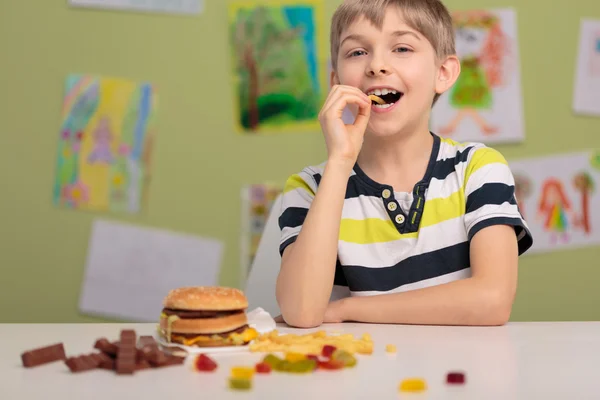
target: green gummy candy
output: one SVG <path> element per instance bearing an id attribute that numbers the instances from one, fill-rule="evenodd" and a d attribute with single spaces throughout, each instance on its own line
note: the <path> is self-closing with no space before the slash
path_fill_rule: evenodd
<path id="1" fill-rule="evenodd" d="M 313 371 L 316 367 L 316 362 L 313 360 L 306 359 L 304 360 L 300 360 L 295 362 L 291 362 L 286 360 L 282 360 L 274 369 L 280 372 L 299 373 L 303 373 Z"/>
<path id="2" fill-rule="evenodd" d="M 332 355 L 332 359 L 342 361 L 346 367 L 352 367 L 356 365 L 357 361 L 355 357 L 347 351 L 337 349 Z"/>
<path id="3" fill-rule="evenodd" d="M 272 354 L 268 354 L 270 355 L 265 356 L 263 360 L 263 362 L 269 365 L 272 369 L 277 370 L 279 365 L 283 362 L 285 361 Z"/>
<path id="4" fill-rule="evenodd" d="M 229 387 L 233 389 L 242 389 L 246 390 L 251 388 L 251 381 L 247 379 L 231 378 L 229 380 Z"/>

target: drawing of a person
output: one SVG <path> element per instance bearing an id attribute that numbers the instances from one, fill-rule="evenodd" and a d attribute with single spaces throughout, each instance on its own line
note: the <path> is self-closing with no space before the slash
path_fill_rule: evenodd
<path id="1" fill-rule="evenodd" d="M 93 134 L 94 142 L 94 146 L 88 157 L 88 163 L 102 163 L 111 164 L 114 160 L 114 156 L 110 147 L 113 136 L 110 127 L 110 119 L 106 116 L 101 117 Z"/>
<path id="2" fill-rule="evenodd" d="M 565 193 L 562 183 L 556 179 L 550 178 L 543 183 L 538 208 L 538 219 L 541 219 L 545 230 L 551 234 L 551 243 L 555 244 L 559 237 L 566 243 L 569 239 L 568 232 L 569 224 L 569 217 L 571 217 L 571 205 Z"/>
<path id="3" fill-rule="evenodd" d="M 503 62 L 508 50 L 507 39 L 502 29 L 499 18 L 493 14 L 485 11 L 456 12 L 455 17 L 457 52 L 461 60 L 461 72 L 450 93 L 450 104 L 458 111 L 454 118 L 445 126 L 440 129 L 440 133 L 446 135 L 452 134 L 463 119 L 470 116 L 477 124 L 484 134 L 491 134 L 497 132 L 497 128 L 487 123 L 477 110 L 492 108 L 493 98 L 492 89 L 504 83 L 504 73 Z"/>

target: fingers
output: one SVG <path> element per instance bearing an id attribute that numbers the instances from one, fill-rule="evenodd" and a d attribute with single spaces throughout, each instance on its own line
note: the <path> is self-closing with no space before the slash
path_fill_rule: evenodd
<path id="1" fill-rule="evenodd" d="M 357 104 L 362 113 L 366 113 L 367 108 L 370 112 L 371 103 L 371 99 L 364 93 L 360 90 L 354 87 L 340 85 L 333 88 L 323 106 L 319 118 L 332 114 L 341 117 L 344 109 L 348 104 Z"/>

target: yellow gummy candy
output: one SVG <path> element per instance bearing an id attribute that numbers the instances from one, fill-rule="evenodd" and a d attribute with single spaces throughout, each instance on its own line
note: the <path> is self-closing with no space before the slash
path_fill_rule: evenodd
<path id="1" fill-rule="evenodd" d="M 427 388 L 426 382 L 422 379 L 414 378 L 410 378 L 412 379 L 406 379 L 401 382 L 399 389 L 401 391 L 411 392 L 422 391 L 426 390 Z"/>
<path id="2" fill-rule="evenodd" d="M 231 370 L 231 378 L 236 379 L 248 380 L 252 378 L 254 374 L 255 370 L 254 368 L 237 366 L 239 367 L 232 367 Z"/>
<path id="3" fill-rule="evenodd" d="M 396 346 L 392 344 L 388 344 L 387 346 L 386 344 L 386 352 L 393 353 L 395 353 L 397 351 Z"/>
<path id="4" fill-rule="evenodd" d="M 299 361 L 306 359 L 306 357 L 304 354 L 292 352 L 289 352 L 285 354 L 285 360 L 292 362 L 296 362 Z"/>

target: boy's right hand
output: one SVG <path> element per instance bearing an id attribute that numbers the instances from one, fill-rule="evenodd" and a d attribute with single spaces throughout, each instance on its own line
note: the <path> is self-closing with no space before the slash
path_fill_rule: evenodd
<path id="1" fill-rule="evenodd" d="M 363 138 L 370 115 L 371 109 L 371 101 L 368 96 L 359 89 L 355 87 L 340 85 L 336 85 L 331 90 L 319 114 L 319 119 L 325 138 L 328 154 L 328 160 L 332 160 L 348 162 L 353 164 L 357 159 L 363 142 Z M 358 112 L 354 124 L 347 125 L 343 122 L 342 117 L 345 107 L 350 104 L 354 104 L 358 106 Z"/>

